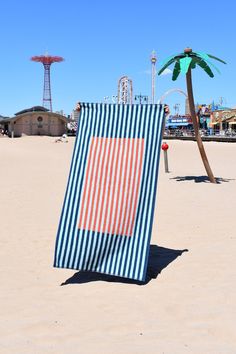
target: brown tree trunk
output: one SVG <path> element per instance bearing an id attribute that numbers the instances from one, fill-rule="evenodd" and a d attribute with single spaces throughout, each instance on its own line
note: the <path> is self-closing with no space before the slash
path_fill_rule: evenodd
<path id="1" fill-rule="evenodd" d="M 193 95 L 192 84 L 191 70 L 190 67 L 186 75 L 187 88 L 189 104 L 190 111 L 193 123 L 194 130 L 197 143 L 203 163 L 208 176 L 211 183 L 216 183 L 216 181 L 209 164 L 205 151 L 199 131 L 199 128 L 195 110 L 195 107 Z"/>

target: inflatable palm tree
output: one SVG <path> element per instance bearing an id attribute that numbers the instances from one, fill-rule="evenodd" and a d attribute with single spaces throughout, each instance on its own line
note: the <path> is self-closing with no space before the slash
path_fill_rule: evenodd
<path id="1" fill-rule="evenodd" d="M 198 122 L 196 115 L 195 108 L 192 85 L 192 79 L 191 70 L 195 68 L 198 64 L 210 77 L 215 77 L 208 63 L 213 67 L 219 72 L 219 70 L 211 63 L 210 58 L 220 61 L 222 63 L 226 64 L 224 61 L 212 55 L 201 52 L 193 52 L 191 48 L 186 48 L 183 53 L 170 57 L 166 61 L 158 73 L 159 76 L 169 65 L 175 63 L 172 78 L 173 82 L 177 79 L 180 73 L 186 74 L 186 79 L 188 98 L 190 111 L 193 123 L 194 130 L 196 139 L 201 156 L 204 165 L 209 179 L 211 183 L 216 183 L 216 181 L 209 164 L 202 141 L 199 131 L 199 127 Z"/>

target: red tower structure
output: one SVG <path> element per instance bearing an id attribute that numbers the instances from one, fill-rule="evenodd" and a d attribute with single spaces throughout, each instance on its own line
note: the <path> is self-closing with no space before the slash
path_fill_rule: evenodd
<path id="1" fill-rule="evenodd" d="M 55 62 L 60 62 L 64 60 L 65 59 L 59 56 L 52 56 L 45 54 L 47 55 L 35 56 L 34 56 L 30 59 L 33 61 L 42 63 L 44 67 L 44 81 L 43 100 L 43 106 L 51 111 L 52 111 L 52 103 L 51 92 L 50 73 L 50 69 L 51 65 Z"/>

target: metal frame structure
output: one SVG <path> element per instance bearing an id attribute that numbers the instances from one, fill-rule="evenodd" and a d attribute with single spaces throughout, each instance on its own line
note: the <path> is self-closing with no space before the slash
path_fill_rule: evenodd
<path id="1" fill-rule="evenodd" d="M 178 88 L 174 88 L 172 89 L 171 89 L 165 92 L 160 98 L 160 99 L 156 102 L 160 104 L 163 103 L 164 99 L 169 95 L 172 93 L 178 92 L 179 93 L 185 96 L 185 114 L 190 114 L 189 107 L 189 103 L 187 94 L 182 90 Z"/>
<path id="2" fill-rule="evenodd" d="M 127 104 L 129 103 L 132 104 L 133 98 L 133 87 L 132 80 L 127 77 L 129 76 L 123 76 L 119 79 L 118 84 L 118 92 L 117 99 L 118 103 Z"/>
<path id="3" fill-rule="evenodd" d="M 177 92 L 183 95 L 187 98 L 188 98 L 187 94 L 182 90 L 178 88 L 174 88 L 172 89 L 171 89 L 167 91 L 162 95 L 158 101 L 158 103 L 161 103 L 159 104 L 163 103 L 164 99 L 169 95 L 172 93 Z"/>
<path id="4" fill-rule="evenodd" d="M 33 61 L 42 63 L 44 67 L 44 80 L 43 99 L 43 107 L 47 108 L 50 111 L 52 111 L 52 105 L 51 90 L 50 73 L 50 69 L 51 65 L 55 62 L 60 62 L 64 60 L 65 59 L 59 56 L 52 56 L 45 54 L 47 55 L 35 56 L 34 56 L 30 59 Z"/>
<path id="5" fill-rule="evenodd" d="M 157 59 L 156 52 L 153 50 L 151 54 L 151 64 L 152 68 L 151 72 L 152 82 L 152 90 L 151 101 L 154 105 L 155 101 L 155 86 L 156 70 L 156 65 Z"/>

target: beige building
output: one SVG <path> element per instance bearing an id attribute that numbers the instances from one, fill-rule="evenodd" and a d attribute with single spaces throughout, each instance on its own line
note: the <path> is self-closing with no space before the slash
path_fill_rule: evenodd
<path id="1" fill-rule="evenodd" d="M 25 135 L 39 135 L 56 136 L 60 136 L 67 132 L 67 127 L 68 119 L 64 116 L 60 114 L 51 112 L 40 106 L 36 106 L 29 109 L 26 109 L 17 113 L 16 113 L 14 117 L 5 119 L 1 122 L 8 131 L 9 136 L 14 137 L 19 137 Z"/>
<path id="2" fill-rule="evenodd" d="M 211 124 L 214 128 L 218 128 L 220 130 L 230 129 L 228 128 L 236 129 L 236 109 L 225 109 L 223 110 L 217 110 L 212 112 L 211 115 Z"/>

